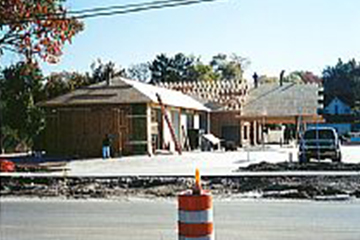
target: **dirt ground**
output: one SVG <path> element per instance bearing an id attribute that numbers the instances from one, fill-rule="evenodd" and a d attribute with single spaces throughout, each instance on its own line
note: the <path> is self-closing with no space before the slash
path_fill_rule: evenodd
<path id="1" fill-rule="evenodd" d="M 111 198 L 132 196 L 149 198 L 160 197 L 174 197 L 183 191 L 192 187 L 194 182 L 192 177 L 155 177 L 120 177 L 102 178 L 80 177 L 47 177 L 27 178 L 3 177 L 1 180 L 1 196 L 53 197 L 76 198 Z M 282 176 L 253 176 L 249 177 L 241 176 L 216 177 L 216 176 L 202 178 L 203 188 L 211 191 L 213 195 L 221 197 L 228 196 L 240 196 L 245 197 L 254 196 L 262 198 L 301 199 L 312 199 L 316 200 L 360 198 L 360 175 L 356 175 L 349 176 L 298 176 L 294 177 Z M 254 164 L 239 169 L 238 171 L 288 171 L 292 170 L 311 171 L 360 171 L 360 164 L 352 164 L 314 163 L 302 164 L 285 162 L 273 164 L 264 163 Z"/>

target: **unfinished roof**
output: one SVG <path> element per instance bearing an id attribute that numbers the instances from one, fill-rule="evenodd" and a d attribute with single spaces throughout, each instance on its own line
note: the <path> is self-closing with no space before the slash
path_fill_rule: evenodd
<path id="1" fill-rule="evenodd" d="M 244 101 L 245 96 L 247 95 L 248 85 L 244 79 L 238 79 L 236 80 L 199 81 L 181 82 L 167 82 L 163 83 L 159 82 L 159 86 L 162 86 L 166 88 L 176 90 L 194 97 L 195 95 L 195 99 L 201 102 L 207 107 L 214 111 L 239 111 Z"/>
<path id="2" fill-rule="evenodd" d="M 258 88 L 251 89 L 247 98 L 241 116 L 288 116 L 311 115 L 317 115 L 318 103 L 318 94 L 319 88 L 317 84 L 303 84 L 285 83 L 281 87 L 278 83 L 261 84 Z"/>
<path id="3" fill-rule="evenodd" d="M 189 96 L 176 91 L 154 86 L 149 84 L 139 82 L 122 78 L 113 78 L 110 85 L 105 82 L 103 82 L 79 89 L 40 104 L 42 106 L 58 106 L 81 105 L 104 104 L 118 104 L 141 103 L 149 103 L 151 102 L 158 103 L 156 93 L 158 93 L 162 100 L 163 104 L 176 107 L 206 111 L 210 110 L 201 103 Z"/>

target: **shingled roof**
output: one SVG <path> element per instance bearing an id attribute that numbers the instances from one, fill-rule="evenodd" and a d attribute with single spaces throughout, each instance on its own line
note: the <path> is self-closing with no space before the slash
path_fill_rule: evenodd
<path id="1" fill-rule="evenodd" d="M 275 83 L 271 83 L 267 84 L 263 84 L 256 88 L 251 89 L 247 98 L 241 115 L 244 116 L 288 116 L 311 115 L 316 115 L 318 106 L 318 96 L 319 86 L 316 84 L 304 84 L 284 83 L 282 87 Z"/>
<path id="2" fill-rule="evenodd" d="M 118 77 L 111 80 L 108 86 L 106 82 L 102 82 L 82 88 L 39 104 L 41 106 L 47 107 L 56 106 L 92 105 L 95 104 L 120 104 L 143 103 L 149 103 L 151 102 L 158 103 L 156 94 L 160 95 L 164 104 L 171 106 L 197 110 L 210 111 L 203 104 L 191 97 L 180 92 L 159 87 L 148 84 L 135 81 Z"/>

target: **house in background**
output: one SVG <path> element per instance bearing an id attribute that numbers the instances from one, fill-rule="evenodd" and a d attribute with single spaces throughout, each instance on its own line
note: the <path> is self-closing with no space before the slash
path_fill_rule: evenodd
<path id="1" fill-rule="evenodd" d="M 91 157 L 97 157 L 101 156 L 102 141 L 106 135 L 110 135 L 112 142 L 112 152 L 114 156 L 134 154 L 152 154 L 157 149 L 175 149 L 175 144 L 171 136 L 170 130 L 165 121 L 156 95 L 159 94 L 178 140 L 182 143 L 190 130 L 198 130 L 202 128 L 204 132 L 208 131 L 209 109 L 191 97 L 179 92 L 122 78 L 116 78 L 109 81 L 100 83 L 76 90 L 40 104 L 45 109 L 47 125 L 43 135 L 43 145 L 47 153 L 51 155 Z"/>
<path id="2" fill-rule="evenodd" d="M 349 102 L 344 99 L 340 97 L 333 97 L 323 109 L 322 114 L 326 121 L 326 124 L 322 124 L 326 126 L 335 128 L 340 135 L 349 133 L 355 125 L 356 116 L 352 110 Z"/>
<path id="3" fill-rule="evenodd" d="M 349 104 L 342 100 L 337 97 L 334 97 L 326 107 L 324 107 L 323 113 L 329 115 L 352 115 L 353 113 Z"/>

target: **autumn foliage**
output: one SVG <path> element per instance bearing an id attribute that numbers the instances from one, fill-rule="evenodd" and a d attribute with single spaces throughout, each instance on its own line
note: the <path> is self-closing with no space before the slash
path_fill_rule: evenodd
<path id="1" fill-rule="evenodd" d="M 60 0 L 0 0 L 0 55 L 9 50 L 24 55 L 26 60 L 30 61 L 35 57 L 39 57 L 45 61 L 51 63 L 56 63 L 61 55 L 64 44 L 70 43 L 75 34 L 83 29 L 83 24 L 74 18 L 70 17 L 63 5 L 64 1 Z"/>

